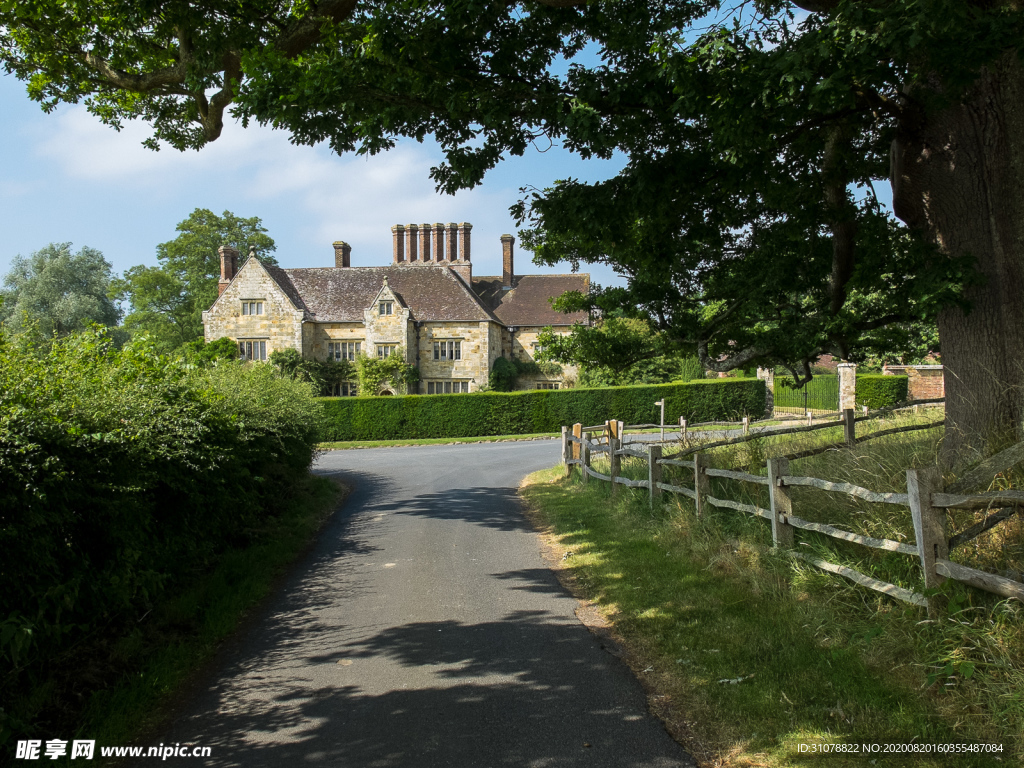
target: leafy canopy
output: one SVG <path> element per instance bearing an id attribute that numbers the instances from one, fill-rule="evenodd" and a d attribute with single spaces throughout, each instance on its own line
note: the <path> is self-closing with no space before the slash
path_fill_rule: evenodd
<path id="1" fill-rule="evenodd" d="M 567 179 L 552 189 L 528 193 L 515 212 L 530 227 L 524 242 L 542 262 L 609 263 L 630 279 L 628 289 L 596 290 L 588 303 L 651 318 L 674 344 L 694 346 L 704 366 L 721 370 L 783 361 L 800 378 L 823 351 L 854 360 L 890 348 L 899 338 L 886 330 L 930 322 L 940 307 L 957 301 L 972 266 L 967 258 L 946 259 L 888 215 L 873 198 L 874 183 L 889 183 L 890 148 L 952 102 L 992 63 L 1020 53 L 1024 10 L 1010 0 L 802 0 L 798 3 L 761 0 L 729 9 L 711 0 L 593 2 L 545 0 L 509 5 L 450 0 L 378 2 L 329 0 L 313 5 L 262 1 L 246 4 L 158 2 L 40 0 L 0 5 L 0 58 L 45 106 L 80 100 L 111 126 L 137 116 L 153 123 L 153 143 L 197 148 L 221 135 L 224 111 L 289 131 L 297 143 L 327 142 L 337 151 L 380 152 L 400 137 L 436 137 L 446 158 L 431 174 L 445 192 L 475 185 L 502 157 L 556 141 L 586 157 L 623 153 L 628 163 L 617 177 L 594 185 Z"/>
<path id="2" fill-rule="evenodd" d="M 32 325 L 45 335 L 63 336 L 85 329 L 93 323 L 108 326 L 116 325 L 120 317 L 120 311 L 107 295 L 112 277 L 112 267 L 98 250 L 86 246 L 73 254 L 71 243 L 52 243 L 26 257 L 16 256 L 0 290 L 0 320 L 10 328 L 23 330 Z"/>
<path id="3" fill-rule="evenodd" d="M 206 209 L 197 209 L 175 227 L 180 234 L 173 240 L 157 245 L 158 268 L 140 265 L 127 270 L 123 277 L 114 281 L 111 290 L 114 297 L 130 304 L 131 310 L 125 319 L 125 327 L 134 332 L 144 331 L 149 334 L 159 349 L 168 351 L 190 341 L 203 338 L 202 312 L 210 308 L 217 298 L 220 267 L 218 250 L 222 245 L 236 248 L 243 259 L 250 253 L 256 253 L 264 264 L 277 265 L 276 259 L 270 254 L 277 248 L 258 217 L 241 218 L 228 211 L 219 216 Z"/>

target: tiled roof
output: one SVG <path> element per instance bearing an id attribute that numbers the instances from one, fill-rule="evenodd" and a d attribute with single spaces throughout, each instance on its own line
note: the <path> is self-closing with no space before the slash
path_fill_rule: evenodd
<path id="1" fill-rule="evenodd" d="M 482 321 L 495 319 L 476 298 L 461 279 L 450 268 L 422 266 L 391 266 L 381 267 L 284 269 L 278 270 L 268 269 L 286 293 L 294 292 L 298 299 L 297 305 L 307 309 L 317 322 L 363 322 L 363 311 L 375 300 L 386 276 L 390 288 L 409 309 L 415 321 Z M 276 273 L 281 273 L 290 288 L 285 285 Z"/>
<path id="2" fill-rule="evenodd" d="M 263 264 L 262 265 L 278 285 L 298 309 L 307 309 L 305 304 L 287 272 L 283 268 Z"/>
<path id="3" fill-rule="evenodd" d="M 569 291 L 578 291 L 586 294 L 589 290 L 589 274 L 554 274 L 550 275 L 526 275 L 513 277 L 511 290 L 503 290 L 502 277 L 474 277 L 473 287 L 483 302 L 504 325 L 511 326 L 554 326 L 588 322 L 588 314 L 584 312 L 564 314 L 553 309 L 549 300 Z"/>

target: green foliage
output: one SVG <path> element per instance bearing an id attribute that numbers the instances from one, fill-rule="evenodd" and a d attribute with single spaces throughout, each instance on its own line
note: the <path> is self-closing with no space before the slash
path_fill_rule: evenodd
<path id="1" fill-rule="evenodd" d="M 557 432 L 561 426 L 578 422 L 594 424 L 615 418 L 631 423 L 649 423 L 658 421 L 659 411 L 654 402 L 664 397 L 666 423 L 675 423 L 681 416 L 691 420 L 716 420 L 738 418 L 745 414 L 758 419 L 765 414 L 765 384 L 760 380 L 724 379 L 656 386 L 473 393 L 466 395 L 433 395 L 413 397 L 383 397 L 338 398 L 325 401 L 324 439 L 333 441 L 452 437 Z"/>
<path id="2" fill-rule="evenodd" d="M 580 368 L 579 386 L 588 387 L 611 386 L 627 386 L 643 384 L 677 383 L 705 378 L 703 367 L 695 356 L 682 358 L 672 355 L 659 355 L 659 356 L 637 362 L 618 373 L 606 367 L 596 366 L 585 366 Z"/>
<path id="3" fill-rule="evenodd" d="M 294 379 L 310 383 L 321 396 L 329 396 L 335 384 L 352 380 L 356 373 L 356 367 L 349 360 L 318 360 L 304 359 L 296 349 L 286 349 L 272 351 L 268 359 L 282 374 Z"/>
<path id="4" fill-rule="evenodd" d="M 386 358 L 373 357 L 361 352 L 356 356 L 355 367 L 358 378 L 358 392 L 361 397 L 377 395 L 386 386 L 391 388 L 395 394 L 406 394 L 411 384 L 417 383 L 420 379 L 419 369 L 414 366 L 406 364 L 403 349 L 399 348 Z"/>
<path id="5" fill-rule="evenodd" d="M 614 376 L 621 374 L 635 364 L 658 356 L 664 353 L 665 344 L 663 338 L 653 330 L 647 320 L 638 318 L 624 318 L 613 315 L 605 318 L 593 326 L 575 325 L 568 334 L 557 334 L 547 327 L 537 338 L 543 349 L 542 357 L 549 360 L 556 360 L 567 364 L 607 370 Z"/>
<path id="6" fill-rule="evenodd" d="M 175 227 L 180 234 L 175 239 L 156 246 L 160 267 L 137 266 L 128 270 L 110 287 L 114 298 L 131 303 L 131 311 L 125 319 L 125 327 L 133 331 L 146 331 L 159 351 L 169 351 L 188 341 L 203 338 L 202 312 L 209 309 L 217 297 L 220 272 L 219 246 L 228 246 L 237 249 L 243 262 L 253 246 L 263 264 L 277 265 L 271 253 L 277 248 L 258 217 L 241 218 L 226 210 L 220 217 L 205 209 L 197 209 Z"/>
<path id="7" fill-rule="evenodd" d="M 856 402 L 858 406 L 866 405 L 871 409 L 882 408 L 904 402 L 908 399 L 908 376 L 896 376 L 867 374 L 856 376 Z"/>
<path id="8" fill-rule="evenodd" d="M 227 544 L 244 540 L 250 527 L 275 512 L 278 501 L 307 473 L 318 437 L 320 408 L 309 385 L 281 377 L 271 365 L 222 362 L 204 366 L 189 365 L 182 358 L 158 355 L 144 337 L 118 349 L 102 331 L 86 331 L 42 348 L 27 338 L 0 334 L 0 653 L 6 672 L 0 680 L 0 708 L 19 712 L 48 664 L 82 638 L 139 620 L 171 585 L 192 572 L 209 566 Z"/>
<path id="9" fill-rule="evenodd" d="M 188 362 L 195 365 L 209 365 L 221 361 L 235 361 L 239 359 L 239 348 L 235 341 L 227 337 L 222 337 L 208 344 L 202 339 L 194 340 L 186 343 L 179 349 Z"/>
<path id="10" fill-rule="evenodd" d="M 93 323 L 113 327 L 120 318 L 120 312 L 107 295 L 112 279 L 111 264 L 105 260 L 101 252 L 87 246 L 72 254 L 71 243 L 52 243 L 27 257 L 15 256 L 10 271 L 4 276 L 4 286 L 0 293 L 0 320 L 10 329 L 27 330 L 33 326 L 46 336 L 62 336 L 83 330 Z"/>
<path id="11" fill-rule="evenodd" d="M 495 361 L 491 369 L 488 382 L 490 390 L 497 392 L 510 392 L 514 390 L 517 376 L 519 375 L 515 365 L 505 357 L 499 357 Z"/>

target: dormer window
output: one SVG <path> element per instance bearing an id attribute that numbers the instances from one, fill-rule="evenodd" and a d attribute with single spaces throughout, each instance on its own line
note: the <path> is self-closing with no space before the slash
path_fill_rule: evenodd
<path id="1" fill-rule="evenodd" d="M 242 315 L 263 315 L 263 301 L 247 300 L 242 302 Z"/>
<path id="2" fill-rule="evenodd" d="M 379 316 L 390 316 L 394 314 L 394 301 L 380 301 L 379 304 Z"/>

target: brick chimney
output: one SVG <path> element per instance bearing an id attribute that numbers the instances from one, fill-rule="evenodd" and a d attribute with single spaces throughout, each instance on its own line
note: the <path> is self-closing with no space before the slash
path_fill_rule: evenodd
<path id="1" fill-rule="evenodd" d="M 471 257 L 471 244 L 470 240 L 472 225 L 465 222 L 458 224 L 459 242 L 459 258 L 464 261 L 469 262 Z"/>
<path id="2" fill-rule="evenodd" d="M 510 234 L 503 234 L 500 239 L 502 244 L 503 266 L 503 289 L 511 289 L 514 274 L 513 269 L 513 258 L 514 254 L 513 249 L 515 238 Z"/>
<path id="3" fill-rule="evenodd" d="M 397 264 L 405 262 L 405 242 L 404 233 L 405 227 L 402 225 L 396 225 L 391 228 L 393 235 L 393 263 Z"/>
<path id="4" fill-rule="evenodd" d="M 218 250 L 221 266 L 221 276 L 218 285 L 218 295 L 222 295 L 237 272 L 238 264 L 239 252 L 235 249 L 228 246 L 221 246 Z"/>
<path id="5" fill-rule="evenodd" d="M 454 261 L 458 259 L 458 244 L 457 240 L 458 226 L 455 222 L 451 222 L 446 225 L 447 235 L 447 245 L 446 252 L 447 261 Z"/>
<path id="6" fill-rule="evenodd" d="M 444 223 L 433 223 L 433 240 L 434 260 L 437 262 L 445 262 L 445 249 L 444 245 L 445 231 Z"/>
<path id="7" fill-rule="evenodd" d="M 351 266 L 350 260 L 351 246 L 347 243 L 343 241 L 335 241 L 333 244 L 335 256 L 335 267 L 340 268 L 347 268 Z"/>
<path id="8" fill-rule="evenodd" d="M 418 261 L 418 224 L 408 224 L 406 227 L 406 257 L 408 262 L 413 263 Z"/>
<path id="9" fill-rule="evenodd" d="M 431 262 L 431 225 L 427 223 L 420 224 L 420 257 L 422 262 L 427 263 Z"/>

